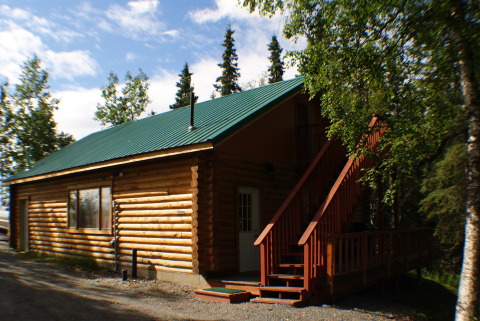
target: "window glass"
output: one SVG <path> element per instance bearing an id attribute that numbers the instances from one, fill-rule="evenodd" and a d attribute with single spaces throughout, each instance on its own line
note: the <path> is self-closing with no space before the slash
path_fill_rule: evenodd
<path id="1" fill-rule="evenodd" d="M 250 194 L 239 194 L 239 203 L 240 231 L 243 232 L 251 232 L 252 230 L 252 195 Z"/>
<path id="2" fill-rule="evenodd" d="M 111 228 L 111 196 L 110 187 L 102 187 L 101 190 L 101 213 L 102 217 L 101 224 L 101 228 Z"/>
<path id="3" fill-rule="evenodd" d="M 77 191 L 75 190 L 71 190 L 73 191 L 69 191 L 68 208 L 68 227 L 72 228 L 76 228 L 77 226 Z"/>
<path id="4" fill-rule="evenodd" d="M 79 202 L 78 211 L 78 226 L 82 228 L 98 228 L 100 223 L 99 218 L 99 214 L 100 210 L 99 205 L 99 189 L 86 189 L 78 191 Z"/>

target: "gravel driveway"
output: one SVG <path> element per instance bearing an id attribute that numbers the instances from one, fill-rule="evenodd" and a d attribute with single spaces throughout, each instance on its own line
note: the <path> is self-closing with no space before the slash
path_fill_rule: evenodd
<path id="1" fill-rule="evenodd" d="M 192 288 L 155 280 L 136 280 L 122 281 L 120 277 L 108 272 L 76 270 L 72 268 L 29 261 L 17 257 L 4 246 L 0 245 L 0 320 L 30 321 L 61 320 L 174 320 L 310 320 L 410 320 L 407 316 L 408 310 L 404 307 L 389 303 L 376 294 L 366 293 L 355 295 L 339 301 L 334 305 L 313 306 L 302 308 L 294 308 L 289 306 L 248 303 L 236 304 L 214 303 L 198 301 L 193 298 Z"/>

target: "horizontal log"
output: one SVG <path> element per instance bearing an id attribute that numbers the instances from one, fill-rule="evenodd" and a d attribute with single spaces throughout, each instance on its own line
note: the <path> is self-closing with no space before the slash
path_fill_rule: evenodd
<path id="1" fill-rule="evenodd" d="M 153 265 L 151 264 L 168 267 L 185 268 L 191 268 L 192 266 L 192 262 L 188 261 L 184 261 L 168 260 L 159 259 L 143 258 L 139 256 L 137 259 L 138 264 Z M 123 262 L 131 262 L 131 258 L 122 256 L 118 258 Z"/>
<path id="2" fill-rule="evenodd" d="M 192 206 L 192 201 L 190 200 L 188 201 L 164 202 L 160 203 L 135 204 L 120 204 L 119 208 L 121 211 L 125 210 L 140 209 L 138 210 L 146 209 L 144 210 L 153 209 L 153 210 L 160 209 L 166 209 L 179 208 L 179 209 L 183 208 L 187 208 Z"/>
<path id="3" fill-rule="evenodd" d="M 103 253 L 87 251 L 83 250 L 73 249 L 60 248 L 54 247 L 49 247 L 40 245 L 36 245 L 31 249 L 37 250 L 35 249 L 42 250 L 51 251 L 51 252 L 68 254 L 75 255 L 79 255 L 88 257 L 99 258 L 114 259 L 114 254 L 112 253 Z"/>
<path id="4" fill-rule="evenodd" d="M 184 239 L 180 238 L 160 238 L 146 237 L 142 238 L 138 237 L 130 237 L 123 236 L 119 237 L 119 242 L 123 243 L 127 243 L 150 244 L 154 244 L 173 245 L 190 246 L 193 244 L 192 243 L 191 239 L 187 238 Z"/>
<path id="5" fill-rule="evenodd" d="M 186 273 L 192 273 L 192 270 L 190 269 L 186 269 L 170 267 L 165 266 L 153 265 L 153 268 L 157 271 L 177 272 Z M 138 268 L 141 269 L 149 270 L 150 271 L 152 267 L 152 265 L 144 264 L 138 264 Z M 124 262 L 124 266 L 129 267 L 128 262 L 126 265 Z"/>
<path id="6" fill-rule="evenodd" d="M 181 209 L 174 209 L 152 210 L 125 210 L 120 213 L 119 212 L 119 217 L 132 217 L 139 216 L 143 217 L 154 216 L 162 216 L 185 215 L 189 215 L 193 212 L 191 208 L 185 208 Z"/>
<path id="7" fill-rule="evenodd" d="M 122 230 L 122 229 L 127 230 L 154 230 L 175 231 L 187 231 L 191 230 L 191 225 L 189 224 L 134 224 L 120 223 L 118 228 Z"/>
<path id="8" fill-rule="evenodd" d="M 192 254 L 172 253 L 164 252 L 150 251 L 138 250 L 137 252 L 137 256 L 140 256 L 146 258 L 154 258 L 171 260 L 186 261 L 191 261 L 192 259 Z M 124 250 L 120 249 L 118 254 L 130 256 L 131 257 L 132 250 Z"/>
<path id="9" fill-rule="evenodd" d="M 186 187 L 190 186 L 191 180 L 190 176 L 187 178 L 172 180 L 154 180 L 151 182 L 140 183 L 124 184 L 115 186 L 115 191 L 119 192 L 120 191 L 128 191 L 145 189 L 152 188 L 167 188 L 184 186 Z"/>
<path id="10" fill-rule="evenodd" d="M 62 226 L 65 226 L 67 222 L 67 218 L 66 217 L 60 218 L 40 218 L 36 217 L 38 218 L 30 218 L 29 220 L 29 224 L 31 225 L 35 223 L 41 224 L 45 223 L 49 223 L 58 224 Z"/>
<path id="11" fill-rule="evenodd" d="M 36 236 L 41 237 L 50 237 L 57 238 L 74 239 L 91 240 L 100 241 L 110 241 L 112 238 L 112 236 L 95 235 L 91 235 L 82 233 L 60 233 L 45 231 L 36 231 L 34 235 L 30 237 Z"/>
<path id="12" fill-rule="evenodd" d="M 119 230 L 118 233 L 119 236 L 128 236 L 149 237 L 153 237 L 174 238 L 190 238 L 192 235 L 192 233 L 188 231 L 154 231 L 134 230 Z"/>
<path id="13" fill-rule="evenodd" d="M 66 203 L 64 202 L 29 202 L 29 208 L 33 209 L 48 208 L 66 208 Z"/>
<path id="14" fill-rule="evenodd" d="M 181 201 L 190 200 L 192 195 L 192 194 L 188 193 L 184 194 L 166 195 L 154 196 L 134 197 L 122 198 L 118 197 L 115 199 L 120 205 L 127 204 L 135 203 L 140 204 L 151 203 L 155 203 Z"/>
<path id="15" fill-rule="evenodd" d="M 44 214 L 53 213 L 65 213 L 67 209 L 66 206 L 66 204 L 63 204 L 65 205 L 61 208 L 29 208 L 29 213 L 40 213 Z"/>
<path id="16" fill-rule="evenodd" d="M 77 244 L 69 243 L 51 242 L 34 240 L 30 240 L 30 243 L 33 245 L 49 246 L 53 248 L 72 249 L 86 251 L 90 252 L 105 253 L 111 253 L 114 249 L 108 246 L 104 247 L 100 246 L 94 246 Z"/>
<path id="17" fill-rule="evenodd" d="M 33 227 L 66 227 L 66 222 L 52 223 L 41 222 L 35 223 L 37 222 L 30 222 L 29 220 L 29 224 L 30 228 Z"/>
<path id="18" fill-rule="evenodd" d="M 177 253 L 186 253 L 191 254 L 192 250 L 191 247 L 187 246 L 179 246 L 161 245 L 157 244 L 157 245 L 146 244 L 134 243 L 120 243 L 119 246 L 122 249 L 128 249 L 147 250 L 164 252 Z"/>
<path id="19" fill-rule="evenodd" d="M 64 218 L 68 215 L 67 214 L 66 212 L 62 213 L 50 213 L 46 214 L 40 213 L 29 213 L 29 217 L 32 219 L 39 218 Z"/>
<path id="20" fill-rule="evenodd" d="M 116 179 L 115 184 L 119 186 L 137 184 L 142 184 L 154 182 L 159 181 L 174 181 L 187 179 L 191 179 L 191 174 L 189 170 L 184 170 L 186 171 L 172 172 L 166 173 L 162 175 L 149 175 L 147 174 L 143 176 L 134 178 L 126 179 Z"/>
<path id="21" fill-rule="evenodd" d="M 133 198 L 140 197 L 161 196 L 168 195 L 169 193 L 168 188 L 143 190 L 134 192 L 128 190 L 123 192 L 117 191 L 115 189 L 115 185 L 113 192 L 112 190 L 113 198 L 116 199 L 128 198 L 133 197 Z"/>
<path id="22" fill-rule="evenodd" d="M 97 246 L 104 247 L 110 247 L 110 241 L 113 239 L 111 238 L 108 240 L 96 240 L 74 239 L 69 238 L 53 237 L 49 237 L 37 235 L 34 235 L 30 236 L 31 241 L 32 240 L 46 242 L 56 242 L 64 244 L 83 245 Z"/>

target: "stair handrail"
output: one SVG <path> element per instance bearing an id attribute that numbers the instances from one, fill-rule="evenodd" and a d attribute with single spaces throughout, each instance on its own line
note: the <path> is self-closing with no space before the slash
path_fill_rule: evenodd
<path id="1" fill-rule="evenodd" d="M 357 158 L 350 157 L 327 196 L 298 242 L 299 246 L 303 247 L 304 251 L 304 286 L 308 294 L 314 292 L 314 284 L 318 283 L 319 279 L 325 271 L 327 258 L 326 243 L 326 238 L 328 234 L 341 232 L 342 227 L 348 220 L 347 216 L 352 212 L 354 204 L 355 193 L 360 193 L 360 185 L 357 180 L 361 178 L 361 169 L 369 166 L 369 159 L 364 155 Z M 363 136 L 363 141 L 366 141 L 367 147 L 373 149 L 377 147 L 379 140 L 386 128 L 382 127 L 379 131 L 368 133 Z M 380 121 L 378 116 L 374 115 L 369 125 L 370 131 Z M 347 188 L 348 192 L 339 194 Z M 320 226 L 321 220 L 325 222 Z M 332 202 L 337 199 L 339 202 Z M 333 209 L 331 204 L 335 205 Z"/>
<path id="2" fill-rule="evenodd" d="M 316 227 L 320 219 L 326 211 L 332 200 L 336 194 L 341 183 L 345 178 L 347 174 L 354 164 L 356 162 L 365 157 L 363 154 L 359 159 L 353 158 L 355 157 L 350 157 L 339 176 L 336 180 L 332 188 L 328 194 L 326 199 L 318 210 L 315 216 L 303 234 L 298 243 L 299 246 L 304 246 L 308 239 L 311 235 L 313 231 Z M 379 117 L 375 115 L 372 119 L 368 127 L 371 128 L 378 123 Z"/>
<path id="3" fill-rule="evenodd" d="M 333 135 L 322 148 L 315 158 L 309 166 L 283 203 L 274 216 L 267 225 L 262 232 L 258 237 L 254 243 L 255 246 L 259 246 L 263 242 L 265 238 L 270 232 L 276 223 L 281 217 L 284 212 L 288 206 L 297 195 L 300 190 L 304 184 L 316 167 L 330 146 L 336 138 L 336 135 Z"/>

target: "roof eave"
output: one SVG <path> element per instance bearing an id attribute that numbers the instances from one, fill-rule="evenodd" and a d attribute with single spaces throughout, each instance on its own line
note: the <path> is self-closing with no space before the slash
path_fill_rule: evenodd
<path id="1" fill-rule="evenodd" d="M 12 185 L 33 182 L 62 176 L 72 174 L 111 167 L 121 165 L 150 160 L 154 159 L 186 154 L 206 150 L 213 149 L 213 144 L 210 142 L 204 142 L 191 145 L 183 146 L 147 153 L 124 157 L 102 162 L 67 169 L 54 172 L 46 173 L 28 177 L 3 182 L 7 185 Z"/>

